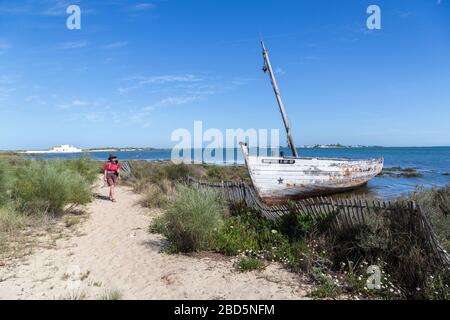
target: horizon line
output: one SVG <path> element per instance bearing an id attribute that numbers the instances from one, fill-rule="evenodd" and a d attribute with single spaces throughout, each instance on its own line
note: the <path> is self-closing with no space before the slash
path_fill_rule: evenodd
<path id="1" fill-rule="evenodd" d="M 340 146 L 336 145 L 331 145 L 321 144 L 316 147 L 318 145 L 308 145 L 296 146 L 296 149 L 300 148 L 301 149 L 307 147 L 313 149 L 320 149 L 326 147 L 330 149 L 344 149 L 371 148 L 449 148 L 450 145 L 444 145 L 422 146 L 394 146 L 372 145 L 344 145 Z M 105 152 L 110 150 L 121 151 L 117 149 L 149 149 L 143 151 L 160 150 L 165 150 L 182 149 L 184 148 L 164 147 L 93 147 L 89 148 L 81 149 L 83 152 L 87 152 L 99 150 L 105 150 Z M 33 151 L 46 151 L 49 149 L 0 149 L 0 153 L 14 152 Z M 288 146 L 279 146 L 280 149 L 288 149 Z M 270 149 L 270 147 L 257 147 L 263 149 Z M 217 149 L 215 148 L 208 148 L 204 147 L 201 149 Z M 222 147 L 222 149 L 234 149 L 231 148 Z M 189 148 L 191 150 L 198 149 L 200 148 Z M 240 147 L 235 147 L 233 148 L 237 149 Z"/>

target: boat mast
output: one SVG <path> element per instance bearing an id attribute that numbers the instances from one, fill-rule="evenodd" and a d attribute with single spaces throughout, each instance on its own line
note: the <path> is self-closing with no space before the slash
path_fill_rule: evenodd
<path id="1" fill-rule="evenodd" d="M 268 53 L 266 49 L 263 41 L 261 41 L 263 51 L 263 55 L 265 64 L 263 68 L 263 72 L 269 72 L 270 79 L 272 84 L 275 95 L 282 117 L 286 131 L 287 135 L 288 143 L 294 157 L 298 157 L 298 153 L 295 147 L 295 144 L 292 137 L 289 123 L 282 99 L 279 90 L 278 85 L 273 72 Z"/>

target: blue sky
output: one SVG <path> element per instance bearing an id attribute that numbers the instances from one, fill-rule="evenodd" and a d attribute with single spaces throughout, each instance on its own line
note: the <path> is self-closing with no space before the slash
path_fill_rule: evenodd
<path id="1" fill-rule="evenodd" d="M 176 143 L 170 141 L 171 132 L 178 128 L 193 129 L 194 120 L 202 120 L 205 128 L 251 128 L 262 129 L 281 128 L 282 124 L 268 79 L 261 71 L 262 61 L 259 39 L 264 38 L 273 63 L 298 145 L 335 143 L 395 146 L 421 146 L 450 145 L 450 1 L 446 0 L 291 0 L 195 0 L 126 1 L 0 0 L 0 149 L 33 149 L 68 143 L 81 147 L 132 146 L 170 147 Z M 370 31 L 366 28 L 366 9 L 371 4 L 380 5 L 382 15 L 382 29 Z M 66 8 L 71 4 L 80 5 L 82 12 L 82 30 L 66 29 Z"/>

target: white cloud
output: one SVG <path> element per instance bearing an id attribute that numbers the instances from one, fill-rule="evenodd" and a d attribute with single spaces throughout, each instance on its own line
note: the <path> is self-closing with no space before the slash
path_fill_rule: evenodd
<path id="1" fill-rule="evenodd" d="M 75 4 L 79 1 L 56 0 L 52 0 L 49 4 L 50 5 L 46 7 L 39 11 L 39 14 L 49 16 L 61 16 L 66 15 L 66 11 L 69 6 L 73 4 Z"/>
<path id="2" fill-rule="evenodd" d="M 160 108 L 174 107 L 184 105 L 191 105 L 212 95 L 225 92 L 233 89 L 239 86 L 245 85 L 256 79 L 239 77 L 230 80 L 225 80 L 220 77 L 210 78 L 206 78 L 191 74 L 171 74 L 173 75 L 150 76 L 135 76 L 122 79 L 130 86 L 117 89 L 121 93 L 126 93 L 132 90 L 139 89 L 145 86 L 155 86 L 150 90 L 145 90 L 146 94 L 156 95 L 160 98 L 150 105 L 129 111 L 127 119 L 131 123 L 135 123 L 145 127 L 148 126 L 154 111 Z"/>
<path id="3" fill-rule="evenodd" d="M 135 89 L 138 89 L 138 87 L 136 86 L 132 87 L 119 87 L 117 90 L 118 93 L 121 94 L 125 94 Z"/>
<path id="4" fill-rule="evenodd" d="M 146 112 L 155 110 L 155 107 L 153 106 L 147 106 L 141 109 L 144 111 L 146 111 Z"/>
<path id="5" fill-rule="evenodd" d="M 155 5 L 150 3 L 141 3 L 134 5 L 130 7 L 130 10 L 135 11 L 145 11 L 150 10 L 155 8 Z"/>
<path id="6" fill-rule="evenodd" d="M 201 98 L 197 96 L 174 96 L 172 97 L 167 97 L 162 99 L 153 105 L 146 106 L 137 111 L 131 113 L 128 119 L 131 123 L 135 123 L 145 126 L 143 127 L 148 127 L 149 125 L 148 121 L 151 115 L 151 112 L 160 107 L 165 107 L 179 105 L 187 104 L 191 102 L 196 101 Z"/>
<path id="7" fill-rule="evenodd" d="M 39 0 L 41 1 L 33 0 L 22 0 L 20 1 L 4 1 L 5 3 L 0 3 L 0 14 L 21 15 L 30 15 L 47 16 L 54 17 L 65 16 L 67 15 L 66 10 L 71 5 L 79 5 L 81 1 L 79 0 Z M 86 7 L 83 2 L 82 14 L 91 14 L 95 12 L 91 9 L 87 8 Z"/>
<path id="8" fill-rule="evenodd" d="M 231 85 L 236 86 L 240 86 L 247 85 L 251 82 L 256 80 L 253 78 L 249 78 L 239 77 L 237 78 L 236 78 L 231 81 Z"/>
<path id="9" fill-rule="evenodd" d="M 139 81 L 137 82 L 142 85 L 147 84 L 161 84 L 175 82 L 195 82 L 202 81 L 202 79 L 196 76 L 191 74 L 186 74 L 188 75 L 166 75 L 162 76 L 146 77 L 135 77 L 135 79 Z"/>
<path id="10" fill-rule="evenodd" d="M 135 112 L 137 113 L 132 113 L 128 119 L 129 119 L 130 122 L 142 124 L 145 123 L 150 114 L 149 112 Z"/>
<path id="11" fill-rule="evenodd" d="M 87 102 L 79 100 L 75 99 L 77 100 L 72 101 L 72 105 L 75 106 L 84 106 L 88 104 Z"/>
<path id="12" fill-rule="evenodd" d="M 180 97 L 176 96 L 174 97 L 170 97 L 164 98 L 158 102 L 157 106 L 163 106 L 180 105 L 189 103 L 200 99 L 200 97 L 196 96 L 182 96 Z"/>
<path id="13" fill-rule="evenodd" d="M 108 49 L 115 49 L 124 47 L 128 45 L 128 42 L 123 42 L 124 41 L 120 42 L 116 42 L 105 45 L 103 48 Z"/>
<path id="14" fill-rule="evenodd" d="M 60 109 L 69 109 L 75 107 L 81 107 L 91 105 L 96 106 L 99 104 L 97 103 L 92 103 L 85 101 L 77 99 L 75 99 L 67 103 L 58 104 L 57 107 Z"/>
<path id="15" fill-rule="evenodd" d="M 89 44 L 85 41 L 76 41 L 74 42 L 68 42 L 62 43 L 58 46 L 62 49 L 74 49 L 86 47 Z"/>
<path id="16" fill-rule="evenodd" d="M 184 75 L 171 75 L 153 76 L 149 77 L 145 76 L 135 76 L 125 79 L 129 84 L 131 81 L 131 84 L 125 87 L 121 87 L 116 90 L 121 94 L 124 94 L 134 90 L 138 89 L 146 85 L 150 85 L 154 84 L 157 85 L 161 85 L 171 83 L 191 83 L 203 81 L 203 79 L 195 75 L 189 74 Z"/>

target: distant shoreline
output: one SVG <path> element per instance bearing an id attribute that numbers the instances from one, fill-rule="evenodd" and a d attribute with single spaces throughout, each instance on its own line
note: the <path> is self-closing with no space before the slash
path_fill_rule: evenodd
<path id="1" fill-rule="evenodd" d="M 338 145 L 305 145 L 296 147 L 299 149 L 357 149 L 380 148 L 444 148 L 449 148 L 450 146 L 361 146 L 358 145 L 354 146 L 348 146 L 342 145 L 336 144 Z M 105 148 L 97 148 L 83 149 L 80 153 L 90 153 L 113 152 L 124 152 L 147 151 L 161 151 L 172 150 L 173 148 L 140 147 L 128 147 L 122 148 L 110 147 Z M 52 153 L 47 150 L 0 150 L 0 154 L 43 154 Z M 280 149 L 289 149 L 289 147 L 285 146 L 281 146 Z M 262 149 L 268 149 L 266 148 L 259 148 Z"/>
<path id="2" fill-rule="evenodd" d="M 53 154 L 76 153 L 84 153 L 107 152 L 124 152 L 145 151 L 170 150 L 170 148 L 161 148 L 145 147 L 140 148 L 100 148 L 84 149 L 79 152 L 54 152 L 47 150 L 0 150 L 0 153 L 7 154 L 9 153 L 14 154 Z"/>
<path id="3" fill-rule="evenodd" d="M 137 148 L 139 147 L 128 147 L 126 148 L 99 148 L 85 149 L 81 152 L 89 153 L 90 152 L 119 152 L 138 151 L 151 151 L 166 150 L 170 150 L 170 148 L 161 148 L 147 147 L 143 147 Z"/>

